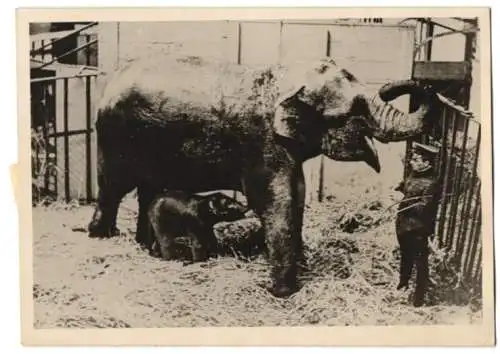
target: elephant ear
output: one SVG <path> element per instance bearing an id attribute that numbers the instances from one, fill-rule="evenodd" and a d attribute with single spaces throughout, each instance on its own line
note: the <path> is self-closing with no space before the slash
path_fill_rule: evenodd
<path id="1" fill-rule="evenodd" d="M 297 134 L 297 128 L 299 121 L 299 113 L 297 109 L 297 103 L 303 93 L 306 86 L 302 86 L 296 87 L 286 92 L 278 98 L 275 108 L 273 126 L 275 133 L 281 136 L 289 138 L 296 138 Z"/>

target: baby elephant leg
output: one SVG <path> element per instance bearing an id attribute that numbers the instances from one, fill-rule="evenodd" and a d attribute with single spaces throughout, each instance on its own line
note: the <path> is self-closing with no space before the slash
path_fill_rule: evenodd
<path id="1" fill-rule="evenodd" d="M 164 242 L 159 242 L 160 247 L 160 251 L 164 260 L 168 260 L 166 261 L 172 260 L 175 258 L 174 251 L 174 241 L 167 237 L 162 241 Z"/>
<path id="2" fill-rule="evenodd" d="M 148 223 L 148 236 L 152 243 L 151 247 L 149 251 L 150 256 L 158 258 L 162 258 L 160 246 L 156 234 L 157 236 L 155 229 L 151 223 Z"/>
<path id="3" fill-rule="evenodd" d="M 174 237 L 167 232 L 162 232 L 155 228 L 156 240 L 153 245 L 152 249 L 154 254 L 159 251 L 163 259 L 168 261 L 174 259 Z"/>
<path id="4" fill-rule="evenodd" d="M 162 257 L 161 252 L 160 246 L 157 240 L 155 239 L 153 242 L 150 252 L 150 255 L 153 257 L 160 258 Z"/>
<path id="5" fill-rule="evenodd" d="M 194 233 L 191 233 L 190 235 L 191 241 L 192 239 L 191 246 L 192 256 L 193 262 L 203 262 L 207 260 L 208 258 L 208 251 L 207 246 L 199 236 Z"/>

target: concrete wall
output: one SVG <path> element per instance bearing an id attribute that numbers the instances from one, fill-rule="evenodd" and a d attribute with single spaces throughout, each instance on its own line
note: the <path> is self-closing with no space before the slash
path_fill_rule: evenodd
<path id="1" fill-rule="evenodd" d="M 99 61 L 101 69 L 108 71 L 129 60 L 157 53 L 178 53 L 208 57 L 221 58 L 234 62 L 238 62 L 238 44 L 240 40 L 240 62 L 249 64 L 258 63 L 289 63 L 293 61 L 323 57 L 327 54 L 327 32 L 330 31 L 330 49 L 331 57 L 352 68 L 353 72 L 368 83 L 381 83 L 391 79 L 408 76 L 411 72 L 411 49 L 413 45 L 414 31 L 410 28 L 404 27 L 373 25 L 360 25 L 354 26 L 318 24 L 303 24 L 285 23 L 281 25 L 279 21 L 259 22 L 208 21 L 204 22 L 109 22 L 100 24 L 100 42 Z"/>

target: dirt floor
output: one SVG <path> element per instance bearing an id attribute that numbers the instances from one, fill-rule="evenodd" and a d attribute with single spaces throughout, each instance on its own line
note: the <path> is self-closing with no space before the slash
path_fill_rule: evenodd
<path id="1" fill-rule="evenodd" d="M 456 279 L 438 285 L 436 291 L 429 293 L 426 306 L 417 309 L 411 306 L 411 290 L 406 292 L 396 291 L 398 259 L 392 213 L 385 210 L 401 197 L 394 193 L 376 193 L 366 188 L 357 199 L 350 193 L 327 196 L 323 203 L 312 203 L 307 207 L 303 232 L 309 269 L 301 275 L 302 290 L 287 299 L 275 299 L 264 289 L 269 283 L 268 273 L 269 268 L 263 255 L 251 261 L 239 260 L 233 257 L 223 257 L 206 262 L 185 266 L 179 261 L 164 261 L 151 257 L 136 245 L 134 237 L 137 204 L 133 196 L 128 196 L 120 209 L 118 225 L 123 232 L 123 236 L 104 240 L 88 239 L 85 229 L 93 211 L 91 206 L 53 204 L 49 206 L 41 206 L 33 208 L 34 234 L 34 273 L 35 327 L 40 328 L 63 327 L 150 327 L 205 326 L 391 325 L 404 324 L 462 324 L 481 322 L 480 304 L 465 297 L 461 305 L 451 305 L 449 300 L 458 296 L 450 291 Z M 349 229 L 343 221 L 353 220 L 352 215 L 359 221 Z"/>

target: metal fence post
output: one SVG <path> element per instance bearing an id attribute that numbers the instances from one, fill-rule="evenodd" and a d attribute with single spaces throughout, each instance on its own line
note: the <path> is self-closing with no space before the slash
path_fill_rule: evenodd
<path id="1" fill-rule="evenodd" d="M 70 188 L 69 153 L 69 138 L 68 131 L 69 133 L 68 110 L 68 78 L 64 78 L 64 87 L 63 110 L 64 128 L 63 132 L 64 140 L 64 178 L 65 194 L 65 198 L 66 202 L 70 202 Z"/>

